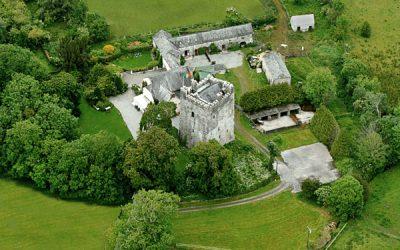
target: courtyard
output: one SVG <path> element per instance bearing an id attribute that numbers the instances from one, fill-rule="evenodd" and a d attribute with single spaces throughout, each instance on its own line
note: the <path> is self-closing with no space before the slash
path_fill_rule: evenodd
<path id="1" fill-rule="evenodd" d="M 233 52 L 223 52 L 219 54 L 214 54 L 209 56 L 212 62 L 215 62 L 215 64 L 220 64 L 225 65 L 226 68 L 229 69 L 240 67 L 242 66 L 243 62 L 243 53 L 240 51 L 235 51 Z M 193 67 L 193 68 L 198 67 L 206 66 L 211 64 L 205 55 L 200 55 L 186 60 L 186 66 Z"/>
<path id="2" fill-rule="evenodd" d="M 301 182 L 308 178 L 315 178 L 324 183 L 329 183 L 339 178 L 339 173 L 333 166 L 333 160 L 327 147 L 321 143 L 316 143 L 309 145 L 300 147 L 284 151 L 281 154 L 283 161 L 275 164 L 275 167 L 280 176 L 282 181 L 286 182 L 292 186 L 294 194 L 301 191 Z"/>

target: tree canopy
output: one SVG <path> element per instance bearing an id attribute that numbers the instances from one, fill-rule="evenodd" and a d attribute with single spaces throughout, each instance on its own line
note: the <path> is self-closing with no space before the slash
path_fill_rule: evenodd
<path id="1" fill-rule="evenodd" d="M 303 86 L 302 87 L 307 99 L 309 99 L 313 105 L 317 107 L 322 104 L 326 104 L 336 96 L 336 79 L 328 68 L 317 68 L 309 74 L 307 76 Z"/>

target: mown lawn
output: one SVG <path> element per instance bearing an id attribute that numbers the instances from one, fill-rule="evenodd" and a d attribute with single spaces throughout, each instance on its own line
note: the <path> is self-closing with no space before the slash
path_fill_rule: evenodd
<path id="1" fill-rule="evenodd" d="M 104 233 L 117 217 L 119 212 L 119 207 L 109 207 L 86 204 L 87 203 L 61 200 L 32 189 L 28 186 L 12 181 L 4 179 L 0 179 L 0 220 L 0 249 L 104 249 L 105 243 Z"/>
<path id="2" fill-rule="evenodd" d="M 349 224 L 343 233 L 335 243 L 333 249 L 400 249 L 400 170 L 400 166 L 395 168 L 380 175 L 373 180 L 371 184 L 371 196 L 367 204 L 364 212 L 361 218 Z"/>
<path id="3" fill-rule="evenodd" d="M 102 130 L 104 130 L 119 137 L 123 141 L 133 138 L 131 134 L 123 120 L 118 110 L 114 106 L 110 111 L 106 112 L 101 112 L 96 110 L 92 107 L 82 98 L 79 108 L 81 112 L 81 115 L 79 119 L 79 126 L 82 134 L 95 134 Z"/>
<path id="4" fill-rule="evenodd" d="M 132 54 L 128 54 L 123 56 L 112 62 L 112 64 L 114 64 L 122 68 L 124 71 L 129 70 L 134 70 L 134 69 L 146 67 L 151 60 L 152 60 L 150 51 L 144 51 L 137 55 Z"/>
<path id="5" fill-rule="evenodd" d="M 285 192 L 275 197 L 258 202 L 235 207 L 207 211 L 187 213 L 183 213 L 179 215 L 177 220 L 174 224 L 174 229 L 177 235 L 177 242 L 187 244 L 234 249 L 305 249 L 307 242 L 307 226 L 311 227 L 314 233 L 311 235 L 311 239 L 317 238 L 319 233 L 329 220 L 329 216 L 322 210 L 302 202 L 289 192 Z"/>
<path id="6" fill-rule="evenodd" d="M 204 0 L 200 1 L 196 0 L 187 0 L 183 1 L 173 0 L 116 0 L 112 1 L 108 0 L 87 0 L 89 9 L 103 15 L 108 21 L 111 26 L 113 34 L 117 36 L 131 35 L 139 33 L 143 33 L 154 32 L 160 29 L 178 27 L 206 22 L 211 23 L 224 21 L 225 16 L 225 12 L 228 7 L 234 7 L 246 16 L 250 18 L 263 15 L 265 10 L 260 0 Z"/>

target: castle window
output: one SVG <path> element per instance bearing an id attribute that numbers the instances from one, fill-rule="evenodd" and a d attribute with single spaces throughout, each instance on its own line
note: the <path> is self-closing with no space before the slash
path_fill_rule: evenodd
<path id="1" fill-rule="evenodd" d="M 194 117 L 194 112 L 193 113 L 192 111 L 191 116 Z"/>

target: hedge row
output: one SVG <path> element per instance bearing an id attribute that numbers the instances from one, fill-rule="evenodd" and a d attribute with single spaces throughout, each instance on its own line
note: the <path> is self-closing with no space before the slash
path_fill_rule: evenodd
<path id="1" fill-rule="evenodd" d="M 240 99 L 240 105 L 246 113 L 247 112 L 252 113 L 271 108 L 292 103 L 298 103 L 301 97 L 301 93 L 292 86 L 287 84 L 279 84 L 277 85 L 269 85 L 264 88 L 249 92 L 245 93 Z"/>

